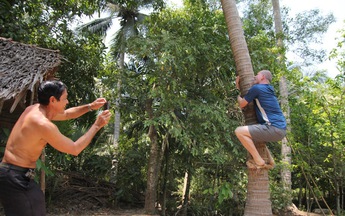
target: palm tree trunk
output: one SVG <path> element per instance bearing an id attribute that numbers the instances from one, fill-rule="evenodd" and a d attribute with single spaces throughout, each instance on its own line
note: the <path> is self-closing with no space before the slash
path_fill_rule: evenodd
<path id="1" fill-rule="evenodd" d="M 228 30 L 231 48 L 235 59 L 237 73 L 240 77 L 240 85 L 241 95 L 245 95 L 247 93 L 253 82 L 254 73 L 246 42 L 244 36 L 242 25 L 236 5 L 236 0 L 221 0 L 221 2 Z M 252 216 L 261 215 L 267 216 L 272 215 L 272 210 L 270 198 L 268 170 L 263 169 L 259 170 L 254 170 L 248 169 L 248 176 L 247 197 L 244 215 Z M 253 105 L 251 104 L 244 110 L 245 122 L 247 125 L 254 124 L 257 122 Z M 265 143 L 255 143 L 257 149 L 263 159 L 267 161 L 268 157 Z"/>
<path id="2" fill-rule="evenodd" d="M 248 177 L 247 196 L 245 210 L 244 215 L 250 216 L 254 216 L 258 215 L 265 216 L 272 215 L 271 203 L 270 199 L 269 186 L 269 176 L 267 170 L 263 170 L 259 171 L 252 169 L 248 169 Z M 265 144 L 262 144 L 264 148 L 265 148 Z"/>
<path id="3" fill-rule="evenodd" d="M 120 124 L 121 120 L 120 111 L 120 105 L 119 107 L 121 100 L 121 77 L 120 75 L 117 84 L 117 97 L 115 103 L 115 108 L 116 106 L 115 112 L 114 131 L 114 139 L 113 144 L 116 149 L 117 147 L 120 134 Z M 122 71 L 124 68 L 124 59 L 125 55 L 122 51 L 122 53 L 120 53 L 119 61 L 118 59 L 120 71 Z"/>
<path id="4" fill-rule="evenodd" d="M 281 171 L 282 184 L 284 189 L 289 193 L 291 192 L 291 169 L 290 171 L 291 163 L 291 147 L 289 146 L 287 138 L 285 137 L 282 141 L 282 146 L 281 150 L 282 160 L 283 165 Z M 283 76 L 280 78 L 279 87 L 281 95 L 281 104 L 284 115 L 286 117 L 287 123 L 287 131 L 289 134 L 290 130 L 290 114 L 288 100 L 288 91 L 286 82 L 286 78 Z M 292 201 L 291 199 L 290 202 Z"/>
<path id="5" fill-rule="evenodd" d="M 283 187 L 289 194 L 291 191 L 291 173 L 290 169 L 291 163 L 291 148 L 288 144 L 286 137 L 282 141 L 282 147 L 281 151 L 283 164 L 281 172 L 282 182 Z M 279 87 L 281 95 L 281 103 L 282 109 L 287 121 L 287 127 L 288 125 L 287 131 L 289 134 L 290 130 L 290 109 L 288 101 L 288 92 L 287 81 L 284 75 L 280 77 Z M 284 44 L 282 38 L 283 34 L 283 30 L 281 16 L 280 11 L 279 0 L 272 0 L 273 10 L 274 13 L 275 31 L 277 39 L 277 46 L 282 49 L 284 48 Z M 278 57 L 278 61 L 284 59 L 284 54 L 280 54 Z M 284 62 L 280 62 L 281 65 L 284 65 Z M 290 202 L 292 201 L 290 197 Z"/>

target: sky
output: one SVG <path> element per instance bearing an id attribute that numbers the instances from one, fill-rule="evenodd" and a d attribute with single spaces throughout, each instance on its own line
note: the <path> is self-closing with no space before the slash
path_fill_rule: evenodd
<path id="1" fill-rule="evenodd" d="M 345 0 L 280 0 L 280 7 L 284 6 L 290 8 L 290 16 L 305 11 L 315 9 L 319 9 L 324 16 L 332 12 L 336 19 L 336 23 L 331 24 L 327 32 L 323 38 L 323 44 L 320 45 L 327 51 L 325 52 L 328 53 L 334 48 L 336 48 L 336 44 L 337 42 L 336 37 L 339 37 L 340 35 L 337 31 L 345 27 L 344 21 L 345 19 L 345 14 L 344 10 L 345 6 Z M 340 72 L 336 68 L 336 62 L 327 60 L 327 61 L 321 64 L 316 66 L 317 70 L 323 69 L 327 70 L 329 76 L 333 78 Z M 183 5 L 181 0 L 167 0 L 175 7 L 179 7 Z M 292 61 L 299 61 L 291 53 L 287 55 L 288 59 Z"/>
<path id="2" fill-rule="evenodd" d="M 294 14 L 303 12 L 304 11 L 314 9 L 320 9 L 323 15 L 328 14 L 332 12 L 336 19 L 336 23 L 331 24 L 327 32 L 323 38 L 323 44 L 320 45 L 326 50 L 327 54 L 334 48 L 335 48 L 338 41 L 336 38 L 340 36 L 340 33 L 336 32 L 345 28 L 345 22 L 344 24 L 345 16 L 344 10 L 345 6 L 345 0 L 280 0 L 280 7 L 284 6 L 291 9 L 291 16 Z M 336 68 L 336 62 L 328 60 L 322 64 L 316 66 L 319 69 L 326 69 L 330 77 L 335 77 L 340 72 Z M 290 56 L 292 59 L 294 57 Z"/>

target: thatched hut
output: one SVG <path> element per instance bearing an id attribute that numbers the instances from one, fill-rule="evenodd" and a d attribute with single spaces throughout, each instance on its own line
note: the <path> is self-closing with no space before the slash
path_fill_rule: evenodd
<path id="1" fill-rule="evenodd" d="M 46 49 L 35 46 L 12 41 L 11 39 L 1 38 L 0 36 L 0 128 L 7 128 L 11 129 L 19 116 L 27 106 L 33 104 L 35 101 L 36 90 L 38 85 L 44 80 L 53 78 L 54 75 L 60 62 L 60 56 L 59 51 Z"/>

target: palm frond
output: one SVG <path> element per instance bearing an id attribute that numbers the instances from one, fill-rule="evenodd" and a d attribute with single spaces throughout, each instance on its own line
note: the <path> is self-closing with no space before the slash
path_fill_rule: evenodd
<path id="1" fill-rule="evenodd" d="M 107 6 L 107 11 L 111 12 L 112 13 L 116 13 L 120 12 L 121 8 L 118 4 L 110 3 L 108 1 Z"/>
<path id="2" fill-rule="evenodd" d="M 107 16 L 109 17 L 101 18 L 97 19 L 90 22 L 82 25 L 76 28 L 76 31 L 79 32 L 85 31 L 89 31 L 96 34 L 103 35 L 103 36 L 106 35 L 106 31 L 109 29 L 112 24 L 113 16 Z"/>
<path id="3" fill-rule="evenodd" d="M 135 26 L 136 21 L 135 18 L 130 18 L 132 19 L 127 19 L 127 21 L 123 27 L 123 30 L 125 35 L 125 39 L 127 39 L 131 37 L 132 36 L 136 35 L 136 24 Z"/>
<path id="4" fill-rule="evenodd" d="M 137 20 L 138 23 L 144 22 L 142 21 L 147 17 L 149 16 L 147 15 L 142 13 L 138 13 Z"/>
<path id="5" fill-rule="evenodd" d="M 117 31 L 114 36 L 110 42 L 110 52 L 114 59 L 117 59 L 119 55 L 119 53 L 123 52 L 122 47 L 121 45 L 125 43 L 126 41 L 124 26 L 123 26 Z"/>

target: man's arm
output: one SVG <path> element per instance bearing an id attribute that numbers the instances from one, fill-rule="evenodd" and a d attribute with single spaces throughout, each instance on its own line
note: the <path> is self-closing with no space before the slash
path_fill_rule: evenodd
<path id="1" fill-rule="evenodd" d="M 57 121 L 62 121 L 66 120 L 73 119 L 77 118 L 90 111 L 99 109 L 101 107 L 106 103 L 106 99 L 104 98 L 98 98 L 93 102 L 89 104 L 79 106 L 70 108 L 66 110 L 65 110 L 63 114 L 59 114 L 55 116 L 54 116 L 52 120 Z"/>
<path id="2" fill-rule="evenodd" d="M 58 129 L 52 122 L 48 121 L 43 124 L 41 124 L 40 129 L 42 138 L 54 148 L 61 152 L 66 153 L 77 156 L 80 152 L 86 148 L 89 144 L 98 131 L 108 123 L 111 116 L 111 113 L 107 110 L 101 113 L 97 118 L 95 122 L 86 133 L 77 140 L 75 142 L 70 139 L 62 134 Z"/>
<path id="3" fill-rule="evenodd" d="M 241 109 L 243 109 L 246 105 L 247 107 L 248 102 L 243 98 L 239 95 L 237 98 L 238 103 Z M 240 90 L 240 86 L 239 81 L 240 83 L 240 78 L 238 75 L 236 78 L 236 83 L 235 81 L 236 85 L 236 87 L 239 91 Z"/>
<path id="4" fill-rule="evenodd" d="M 242 109 L 247 106 L 248 102 L 243 98 L 240 96 L 238 96 L 237 99 L 239 105 L 241 109 Z"/>

